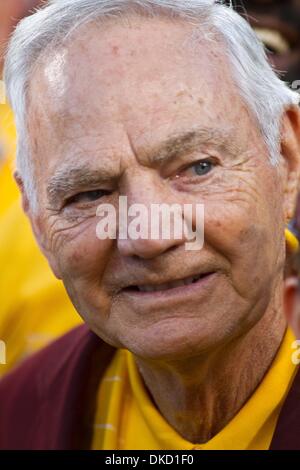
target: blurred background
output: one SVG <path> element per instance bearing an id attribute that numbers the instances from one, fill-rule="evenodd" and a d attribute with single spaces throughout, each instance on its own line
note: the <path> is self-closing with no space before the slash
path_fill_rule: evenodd
<path id="1" fill-rule="evenodd" d="M 235 0 L 226 3 L 232 3 L 235 9 L 247 19 L 255 30 L 257 34 L 267 48 L 269 58 L 271 62 L 284 79 L 291 84 L 295 81 L 299 80 L 298 88 L 300 92 L 300 0 Z"/>
<path id="2" fill-rule="evenodd" d="M 6 343 L 6 364 L 0 365 L 0 377 L 29 355 L 79 323 L 81 319 L 75 311 L 68 298 L 61 283 L 54 278 L 46 262 L 40 253 L 32 234 L 28 221 L 22 211 L 19 193 L 13 178 L 16 137 L 13 116 L 8 104 L 0 102 L 0 314 L 0 339 Z M 229 3 L 250 22 L 259 37 L 264 43 L 267 49 L 269 59 L 284 80 L 300 93 L 300 0 L 236 0 Z M 31 14 L 47 0 L 0 0 L 0 79 L 1 77 L 6 45 L 10 35 L 17 24 L 23 17 Z M 292 227 L 299 238 L 300 232 L 300 203 Z"/>

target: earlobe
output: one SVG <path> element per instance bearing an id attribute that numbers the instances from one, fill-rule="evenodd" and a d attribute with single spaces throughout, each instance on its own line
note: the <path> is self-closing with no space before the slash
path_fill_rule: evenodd
<path id="1" fill-rule="evenodd" d="M 281 132 L 281 154 L 284 160 L 284 164 L 286 175 L 284 185 L 285 207 L 285 212 L 286 222 L 290 221 L 293 218 L 295 210 L 297 195 L 299 190 L 300 176 L 300 111 L 297 106 L 293 106 L 286 111 L 283 117 Z"/>

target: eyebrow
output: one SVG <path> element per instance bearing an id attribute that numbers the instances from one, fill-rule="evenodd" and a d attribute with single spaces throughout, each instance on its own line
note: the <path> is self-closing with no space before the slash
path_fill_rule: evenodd
<path id="1" fill-rule="evenodd" d="M 233 157 L 237 155 L 240 150 L 234 142 L 232 131 L 207 128 L 197 128 L 184 132 L 175 134 L 162 143 L 158 144 L 157 146 L 141 152 L 145 156 L 154 164 L 162 164 L 177 158 L 182 154 L 196 150 L 201 146 L 206 145 L 211 145 L 219 150 L 228 154 Z"/>
<path id="2" fill-rule="evenodd" d="M 172 135 L 166 140 L 154 146 L 137 150 L 134 149 L 136 155 L 141 156 L 154 165 L 162 165 L 169 161 L 177 158 L 185 153 L 196 150 L 202 145 L 212 145 L 222 151 L 234 157 L 240 151 L 232 138 L 232 131 L 207 128 L 196 128 L 185 132 L 177 133 Z M 85 164 L 70 168 L 70 164 L 66 164 L 59 168 L 55 174 L 51 177 L 47 187 L 47 192 L 49 203 L 54 206 L 68 195 L 85 187 L 98 189 L 100 185 L 115 182 L 118 178 L 117 174 L 113 175 L 108 169 L 91 169 L 89 165 Z M 77 153 L 76 158 L 81 158 Z"/>
<path id="3" fill-rule="evenodd" d="M 66 165 L 65 167 L 59 168 L 57 172 L 52 176 L 47 186 L 47 194 L 49 202 L 53 207 L 59 202 L 63 200 L 67 195 L 71 195 L 74 191 L 79 190 L 85 187 L 92 187 L 96 189 L 100 184 L 111 183 L 113 179 L 111 173 L 106 170 L 92 169 L 87 165 L 81 165 L 77 167 L 70 168 L 70 165 Z"/>

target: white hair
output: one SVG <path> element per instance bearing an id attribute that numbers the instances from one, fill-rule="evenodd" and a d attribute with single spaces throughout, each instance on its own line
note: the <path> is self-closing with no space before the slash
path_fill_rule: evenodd
<path id="1" fill-rule="evenodd" d="M 26 115 L 27 95 L 32 72 L 37 60 L 46 49 L 55 47 L 60 44 L 81 25 L 107 18 L 120 18 L 128 12 L 134 12 L 151 17 L 162 15 L 182 18 L 201 28 L 209 28 L 224 44 L 224 50 L 231 65 L 232 76 L 245 103 L 256 119 L 263 138 L 267 146 L 272 164 L 277 165 L 280 157 L 280 128 L 282 113 L 290 106 L 299 104 L 299 95 L 288 87 L 276 74 L 268 62 L 263 46 L 250 26 L 232 7 L 224 5 L 222 1 L 204 0 L 50 0 L 45 7 L 20 22 L 13 35 L 8 48 L 4 73 L 7 95 L 15 115 L 18 134 L 17 157 L 17 168 L 24 183 L 25 190 L 33 205 L 37 204 L 32 160 L 30 154 Z"/>

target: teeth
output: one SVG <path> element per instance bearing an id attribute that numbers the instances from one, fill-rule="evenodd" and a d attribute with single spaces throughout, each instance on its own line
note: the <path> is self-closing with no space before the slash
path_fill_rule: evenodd
<path id="1" fill-rule="evenodd" d="M 202 275 L 197 275 L 199 276 L 190 277 L 183 280 L 180 280 L 167 283 L 155 286 L 156 285 L 150 285 L 138 286 L 139 291 L 144 292 L 149 292 L 162 291 L 174 288 L 183 286 L 184 285 L 189 285 L 197 281 L 201 276 Z"/>

